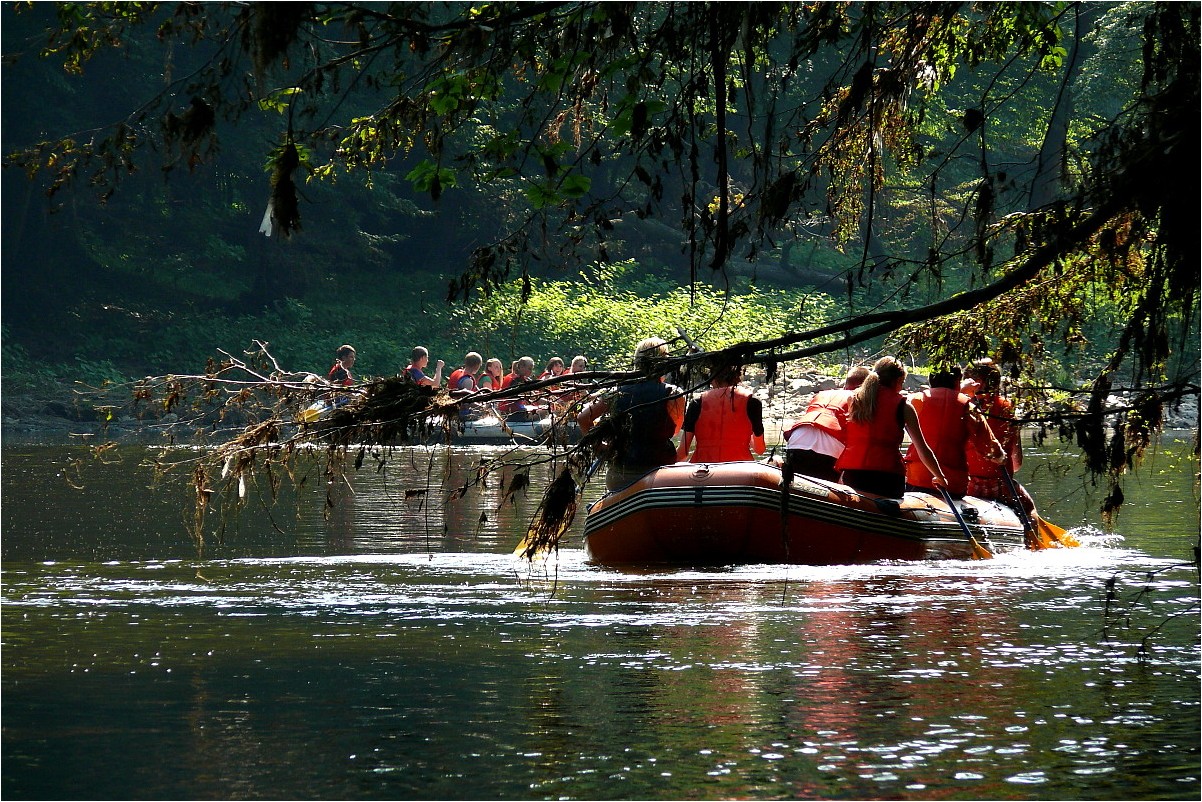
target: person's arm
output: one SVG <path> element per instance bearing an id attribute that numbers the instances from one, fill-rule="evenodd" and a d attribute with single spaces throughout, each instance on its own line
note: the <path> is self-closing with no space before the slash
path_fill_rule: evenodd
<path id="1" fill-rule="evenodd" d="M 987 423 L 976 409 L 970 406 L 966 412 L 970 446 L 986 459 L 999 464 L 1005 460 L 1006 455 L 1004 449 Z"/>
<path id="2" fill-rule="evenodd" d="M 596 397 L 586 403 L 583 409 L 578 413 L 577 422 L 580 428 L 582 435 L 587 433 L 608 410 L 608 403 L 602 398 Z"/>
<path id="3" fill-rule="evenodd" d="M 437 388 L 441 387 L 442 379 L 442 372 L 445 365 L 444 360 L 437 360 L 435 371 L 431 380 L 431 385 Z"/>
<path id="4" fill-rule="evenodd" d="M 700 414 L 701 402 L 699 398 L 693 398 L 687 405 L 682 427 L 681 441 L 677 451 L 678 461 L 687 461 L 690 449 L 695 439 L 695 427 Z"/>
<path id="5" fill-rule="evenodd" d="M 474 394 L 479 390 L 472 386 L 473 382 L 473 377 L 465 373 L 458 381 L 454 387 L 448 386 L 449 393 L 452 398 L 462 398 Z"/>
<path id="6" fill-rule="evenodd" d="M 686 401 L 684 394 L 678 390 L 676 395 L 669 397 L 666 402 L 668 413 L 674 424 L 673 437 L 680 429 L 684 420 Z"/>
<path id="7" fill-rule="evenodd" d="M 948 483 L 936 458 L 923 437 L 917 414 L 910 403 L 907 401 L 902 403 L 904 427 L 909 436 L 917 454 L 924 467 L 931 473 L 933 486 L 946 488 Z"/>
<path id="8" fill-rule="evenodd" d="M 752 397 L 748 399 L 747 412 L 752 425 L 752 436 L 749 444 L 754 454 L 763 454 L 766 450 L 764 427 L 762 417 L 762 403 L 759 399 Z"/>
<path id="9" fill-rule="evenodd" d="M 1018 423 L 1011 423 L 1013 430 L 1010 435 L 1011 444 L 1008 450 L 1008 466 L 1011 474 L 1015 473 L 1021 468 L 1023 457 L 1021 442 L 1021 431 Z"/>

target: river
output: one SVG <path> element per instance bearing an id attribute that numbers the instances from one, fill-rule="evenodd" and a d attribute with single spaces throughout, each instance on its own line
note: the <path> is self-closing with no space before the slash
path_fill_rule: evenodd
<path id="1" fill-rule="evenodd" d="M 371 459 L 334 491 L 335 508 L 323 516 L 324 477 L 311 468 L 302 489 L 265 509 L 263 483 L 248 486 L 247 507 L 219 533 L 216 513 L 202 557 L 186 534 L 188 489 L 177 479 L 152 486 L 142 446 L 126 446 L 97 460 L 78 448 L 9 444 L 3 447 L 2 794 L 5 799 L 330 798 L 453 799 L 1199 799 L 1199 574 L 1187 566 L 1199 531 L 1198 463 L 1186 443 L 1170 441 L 1128 485 L 1128 500 L 1111 532 L 1100 527 L 1099 497 L 1072 456 L 1029 447 L 1023 474 L 1046 516 L 1084 541 L 1080 549 L 1002 554 L 996 560 L 829 567 L 746 566 L 704 571 L 620 572 L 586 565 L 576 536 L 552 562 L 532 569 L 510 555 L 536 504 L 544 469 L 535 468 L 531 492 L 505 501 L 500 481 L 447 500 L 496 449 L 407 449 L 382 467 Z"/>

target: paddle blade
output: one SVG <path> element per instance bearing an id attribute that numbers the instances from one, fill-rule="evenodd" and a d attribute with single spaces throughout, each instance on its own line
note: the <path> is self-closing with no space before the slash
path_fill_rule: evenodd
<path id="1" fill-rule="evenodd" d="M 986 547 L 977 541 L 975 537 L 971 537 L 972 555 L 974 560 L 981 560 L 994 559 L 994 554 Z"/>
<path id="2" fill-rule="evenodd" d="M 1057 544 L 1047 533 L 1040 530 L 1037 525 L 1033 528 L 1029 528 L 1024 531 L 1025 544 L 1028 550 L 1042 550 L 1050 548 L 1055 548 Z"/>
<path id="3" fill-rule="evenodd" d="M 1071 548 L 1080 547 L 1080 542 L 1076 538 L 1070 535 L 1063 529 L 1038 517 L 1036 519 L 1036 525 L 1042 539 L 1047 539 L 1053 544 L 1060 547 Z"/>

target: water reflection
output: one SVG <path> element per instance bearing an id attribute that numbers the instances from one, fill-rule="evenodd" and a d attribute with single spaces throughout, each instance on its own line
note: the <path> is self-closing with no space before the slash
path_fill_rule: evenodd
<path id="1" fill-rule="evenodd" d="M 579 548 L 531 570 L 509 554 L 537 501 L 537 491 L 502 502 L 513 478 L 472 484 L 482 453 L 451 454 L 418 450 L 383 471 L 364 468 L 325 516 L 311 505 L 283 502 L 269 513 L 252 510 L 204 560 L 189 549 L 174 502 L 151 506 L 142 481 L 114 471 L 99 491 L 64 497 L 67 510 L 43 509 L 54 474 L 37 458 L 4 470 L 3 790 L 11 798 L 155 797 L 556 798 L 1198 798 L 1198 658 L 1197 576 L 1165 569 L 1175 562 L 1139 547 L 1139 532 L 1082 531 L 1084 549 L 1003 555 L 994 561 L 829 567 L 743 566 L 721 570 L 606 571 L 587 565 Z M 1136 654 L 1149 626 L 1105 627 L 1107 582 L 1117 575 L 1122 599 L 1147 591 L 1154 625 L 1179 612 L 1156 631 L 1146 660 Z M 329 488 L 312 481 L 301 489 L 321 501 Z"/>

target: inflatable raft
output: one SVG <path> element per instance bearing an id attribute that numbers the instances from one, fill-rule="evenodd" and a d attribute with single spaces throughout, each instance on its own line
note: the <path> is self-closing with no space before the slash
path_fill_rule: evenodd
<path id="1" fill-rule="evenodd" d="M 973 545 L 942 496 L 908 492 L 903 499 L 891 499 L 858 492 L 849 487 L 798 475 L 783 489 L 781 469 L 772 465 L 753 461 L 706 464 L 680 463 L 655 469 L 631 485 L 606 495 L 589 507 L 584 531 L 587 559 L 599 565 L 653 565 L 800 564 L 815 565 L 852 564 L 891 560 L 971 559 Z M 955 502 L 974 538 L 993 553 L 1025 547 L 1022 519 L 1006 504 L 967 496 Z"/>

